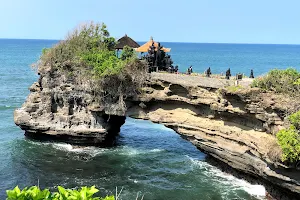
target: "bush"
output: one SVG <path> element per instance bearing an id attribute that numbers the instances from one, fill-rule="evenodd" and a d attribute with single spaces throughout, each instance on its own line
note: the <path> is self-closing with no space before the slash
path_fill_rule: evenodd
<path id="1" fill-rule="evenodd" d="M 290 115 L 288 118 L 290 122 L 294 127 L 295 125 L 295 128 L 299 130 L 300 128 L 300 111 L 299 111 L 295 113 Z"/>
<path id="2" fill-rule="evenodd" d="M 100 101 L 103 105 L 107 103 L 117 103 L 125 105 L 123 99 L 139 93 L 139 90 L 146 80 L 147 68 L 146 63 L 139 61 L 131 48 L 126 47 L 121 55 L 122 59 L 118 59 L 115 53 L 115 39 L 110 36 L 105 24 L 98 24 L 90 23 L 79 27 L 69 34 L 66 39 L 50 49 L 44 50 L 38 63 L 38 71 L 43 75 L 48 74 L 59 77 L 64 74 L 67 79 L 72 81 L 79 86 L 85 87 L 81 90 L 87 90 L 93 94 L 95 98 L 94 101 Z"/>
<path id="3" fill-rule="evenodd" d="M 135 54 L 133 48 L 129 47 L 130 46 L 125 46 L 122 51 L 121 56 L 120 55 L 121 60 L 124 60 L 134 57 Z"/>
<path id="4" fill-rule="evenodd" d="M 300 74 L 296 69 L 292 68 L 287 68 L 289 69 L 283 70 L 275 69 L 270 71 L 267 75 L 255 79 L 252 84 L 252 87 L 258 87 L 266 91 L 273 91 L 277 93 L 281 93 L 290 95 L 291 96 L 300 96 Z"/>
<path id="5" fill-rule="evenodd" d="M 281 146 L 283 154 L 282 155 L 282 161 L 287 161 L 291 163 L 295 163 L 300 160 L 300 139 L 299 134 L 296 128 L 293 125 L 289 127 L 291 128 L 281 130 L 278 132 L 276 136 L 279 144 Z"/>
<path id="6" fill-rule="evenodd" d="M 8 190 L 6 191 L 7 195 L 7 200 L 115 200 L 114 196 L 107 196 L 104 198 L 97 197 L 93 197 L 99 190 L 94 187 L 96 186 L 88 187 L 82 187 L 82 188 L 78 190 L 65 189 L 63 188 L 64 187 L 58 186 L 58 191 L 56 192 L 51 193 L 48 189 L 40 190 L 40 188 L 36 186 L 33 186 L 29 188 L 25 188 L 21 191 L 17 185 L 13 190 Z"/>
<path id="7" fill-rule="evenodd" d="M 68 69 L 77 66 L 85 66 L 83 61 L 82 56 L 88 53 L 100 51 L 110 51 L 114 52 L 115 39 L 110 36 L 105 24 L 96 24 L 92 23 L 85 24 L 77 28 L 67 36 L 65 40 L 59 43 L 50 49 L 44 50 L 38 63 L 39 67 L 47 66 L 51 66 L 53 68 Z"/>
<path id="8" fill-rule="evenodd" d="M 113 51 L 102 50 L 100 51 L 96 51 L 88 52 L 84 53 L 81 57 L 85 64 L 93 68 L 93 72 L 96 78 L 99 77 L 107 76 L 116 74 L 120 73 L 121 69 L 124 67 L 124 63 L 119 59 L 115 56 Z"/>

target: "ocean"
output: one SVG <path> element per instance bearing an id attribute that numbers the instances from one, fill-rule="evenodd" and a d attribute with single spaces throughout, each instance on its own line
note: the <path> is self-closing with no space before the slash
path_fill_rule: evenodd
<path id="1" fill-rule="evenodd" d="M 285 69 L 289 67 L 300 69 L 300 45 L 287 45 L 265 44 L 214 44 L 180 43 L 162 43 L 163 46 L 171 48 L 171 54 L 174 64 L 178 65 L 181 72 L 186 72 L 188 67 L 192 64 L 194 72 L 203 73 L 209 67 L 211 67 L 212 73 L 218 74 L 222 73 L 224 74 L 229 67 L 233 76 L 238 73 L 243 73 L 247 76 L 251 75 L 249 70 L 253 69 L 255 76 L 263 75 L 272 69 L 276 68 L 279 69 Z"/>
<path id="2" fill-rule="evenodd" d="M 122 128 L 115 147 L 109 148 L 101 148 L 91 147 L 79 148 L 63 143 L 38 142 L 26 139 L 23 132 L 13 123 L 13 111 L 22 105 L 29 93 L 28 87 L 39 78 L 29 66 L 38 60 L 42 48 L 51 46 L 57 42 L 49 40 L 20 40 L 0 39 L 0 162 L 0 199 L 5 199 L 5 190 L 14 188 L 17 184 L 20 188 L 39 184 L 42 188 L 47 187 L 54 190 L 58 184 L 68 188 L 76 188 L 86 185 L 96 185 L 100 190 L 102 195 L 114 193 L 116 186 L 119 191 L 123 188 L 121 198 L 125 200 L 135 199 L 138 193 L 141 199 L 142 194 L 145 200 L 164 199 L 181 200 L 212 199 L 216 200 L 227 199 L 265 199 L 265 190 L 263 186 L 251 184 L 244 180 L 236 178 L 229 174 L 223 172 L 206 161 L 206 155 L 173 131 L 163 126 L 146 121 L 136 120 L 128 118 Z M 202 73 L 207 67 L 211 67 L 213 73 L 224 73 L 229 66 L 233 74 L 238 72 L 248 74 L 252 68 L 255 76 L 261 75 L 273 68 L 285 68 L 291 66 L 300 69 L 300 46 L 292 45 L 259 45 L 237 44 L 200 44 L 178 43 L 161 43 L 167 47 L 172 48 L 171 55 L 175 65 L 179 66 L 180 71 L 184 72 L 191 64 L 195 72 Z"/>

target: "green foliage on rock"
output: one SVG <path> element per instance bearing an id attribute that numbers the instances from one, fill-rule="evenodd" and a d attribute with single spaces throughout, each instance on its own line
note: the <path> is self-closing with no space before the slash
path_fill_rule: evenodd
<path id="1" fill-rule="evenodd" d="M 42 51 L 42 55 L 46 54 L 48 52 L 49 48 L 43 48 Z"/>
<path id="2" fill-rule="evenodd" d="M 50 49 L 44 50 L 37 65 L 38 72 L 42 75 L 51 75 L 51 77 L 62 77 L 60 80 L 66 80 L 71 81 L 78 86 L 84 86 L 83 90 L 89 90 L 94 96 L 96 101 L 104 104 L 117 103 L 125 105 L 123 99 L 139 93 L 139 89 L 145 82 L 147 74 L 147 64 L 139 60 L 138 60 L 132 49 L 126 48 L 121 59 L 118 58 L 115 51 L 115 47 L 116 41 L 109 33 L 105 24 L 99 24 L 89 23 L 78 27 L 66 37 L 67 38 Z M 63 78 L 63 74 L 67 78 Z"/>
<path id="3" fill-rule="evenodd" d="M 282 155 L 282 161 L 287 161 L 291 163 L 294 163 L 300 160 L 300 138 L 298 130 L 292 125 L 290 128 L 281 130 L 278 132 L 276 136 L 279 144 L 281 146 L 283 154 Z"/>
<path id="4" fill-rule="evenodd" d="M 95 78 L 117 74 L 121 72 L 123 68 L 129 64 L 126 60 L 131 59 L 138 63 L 137 58 L 134 53 L 132 48 L 128 47 L 124 49 L 120 59 L 117 58 L 115 51 L 115 46 L 116 42 L 114 38 L 109 36 L 110 35 L 105 24 L 99 24 L 89 23 L 78 27 L 68 35 L 66 39 L 62 41 L 55 46 L 49 49 L 43 49 L 39 63 L 37 63 L 39 68 L 50 66 L 54 70 L 67 71 L 68 73 L 72 71 L 84 71 L 87 76 L 92 76 Z M 76 73 L 73 73 L 74 76 Z"/>
<path id="5" fill-rule="evenodd" d="M 226 87 L 226 90 L 229 92 L 234 92 L 232 93 L 239 91 L 237 90 L 243 89 L 243 86 L 239 85 L 234 85 Z"/>
<path id="6" fill-rule="evenodd" d="M 290 122 L 294 127 L 295 125 L 295 128 L 299 130 L 300 128 L 300 111 L 299 111 L 295 113 L 290 115 L 288 118 Z"/>
<path id="7" fill-rule="evenodd" d="M 283 129 L 278 132 L 276 136 L 279 144 L 281 146 L 283 154 L 282 155 L 282 161 L 287 161 L 291 163 L 295 163 L 299 161 L 300 161 L 300 137 L 299 133 L 300 125 L 300 111 L 294 113 L 287 117 L 291 125 L 288 129 Z"/>
<path id="8" fill-rule="evenodd" d="M 292 68 L 287 68 L 289 69 L 282 70 L 276 69 L 272 70 L 266 75 L 262 77 L 259 77 L 254 80 L 252 84 L 252 87 L 258 87 L 266 91 L 274 91 L 272 92 L 287 94 L 291 96 L 300 96 L 300 74 L 296 69 Z"/>
<path id="9" fill-rule="evenodd" d="M 64 69 L 68 71 L 77 67 L 86 68 L 93 70 L 95 62 L 93 64 L 94 59 L 86 59 L 97 55 L 96 58 L 101 57 L 104 59 L 97 61 L 97 65 L 101 61 L 106 60 L 110 60 L 111 57 L 116 57 L 114 54 L 115 39 L 110 36 L 105 24 L 98 24 L 90 23 L 78 27 L 72 32 L 68 35 L 66 39 L 62 41 L 55 46 L 47 50 L 43 50 L 40 61 L 39 66 L 49 66 L 55 69 Z"/>
<path id="10" fill-rule="evenodd" d="M 82 55 L 81 57 L 84 62 L 89 66 L 93 68 L 94 75 L 96 75 L 96 77 L 100 77 L 110 75 L 119 74 L 122 69 L 124 65 L 124 63 L 119 59 L 115 56 L 113 51 L 107 51 L 103 50 L 101 51 L 96 51 L 88 52 Z"/>
<path id="11" fill-rule="evenodd" d="M 60 186 L 58 186 L 58 191 L 56 192 L 52 192 L 52 193 L 47 189 L 42 190 L 38 187 L 37 186 L 33 186 L 29 188 L 25 188 L 21 191 L 17 185 L 13 190 L 8 190 L 6 191 L 7 195 L 7 200 L 115 200 L 114 196 L 107 196 L 104 198 L 98 197 L 94 197 L 95 194 L 99 191 L 95 186 L 89 187 L 80 187 L 82 188 L 77 190 L 75 189 L 66 189 Z"/>
<path id="12" fill-rule="evenodd" d="M 129 47 L 130 46 L 125 46 L 122 51 L 121 56 L 120 55 L 121 60 L 124 60 L 134 57 L 135 54 L 133 48 Z"/>

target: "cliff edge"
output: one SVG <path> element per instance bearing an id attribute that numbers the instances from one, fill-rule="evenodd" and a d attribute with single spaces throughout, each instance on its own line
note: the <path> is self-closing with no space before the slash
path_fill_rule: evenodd
<path id="1" fill-rule="evenodd" d="M 114 141 L 114 137 L 119 131 L 125 120 L 125 116 L 148 120 L 165 125 L 183 136 L 207 154 L 237 170 L 258 177 L 275 186 L 274 191 L 280 188 L 284 188 L 288 195 L 295 197 L 300 194 L 300 179 L 298 170 L 284 165 L 280 161 L 281 150 L 276 141 L 274 134 L 284 126 L 283 114 L 290 105 L 281 98 L 275 95 L 261 92 L 257 89 L 248 88 L 249 82 L 245 81 L 240 83 L 245 86 L 242 89 L 234 86 L 234 81 L 176 74 L 151 73 L 145 86 L 139 95 L 129 97 L 124 101 L 126 110 L 117 103 L 110 103 L 110 106 L 97 104 L 91 90 L 86 89 L 84 85 L 76 84 L 57 71 L 47 71 L 42 73 L 39 80 L 30 87 L 30 94 L 21 108 L 16 110 L 14 114 L 15 123 L 24 130 L 26 135 L 32 138 L 63 141 L 78 145 L 111 145 Z M 285 199 L 281 195 L 278 199 Z"/>

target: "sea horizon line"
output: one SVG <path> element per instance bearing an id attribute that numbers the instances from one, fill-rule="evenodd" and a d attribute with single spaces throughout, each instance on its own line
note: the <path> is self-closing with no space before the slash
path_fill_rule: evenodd
<path id="1" fill-rule="evenodd" d="M 299 46 L 300 44 L 282 43 L 250 43 L 244 42 L 240 43 L 230 42 L 183 42 L 165 41 L 159 41 L 157 42 L 164 43 L 170 43 L 187 44 L 222 44 L 239 45 L 284 45 Z M 62 39 L 47 39 L 29 38 L 0 38 L 0 40 L 27 40 L 44 41 L 62 41 Z M 149 41 L 147 41 L 136 41 L 139 43 L 145 43 Z"/>

